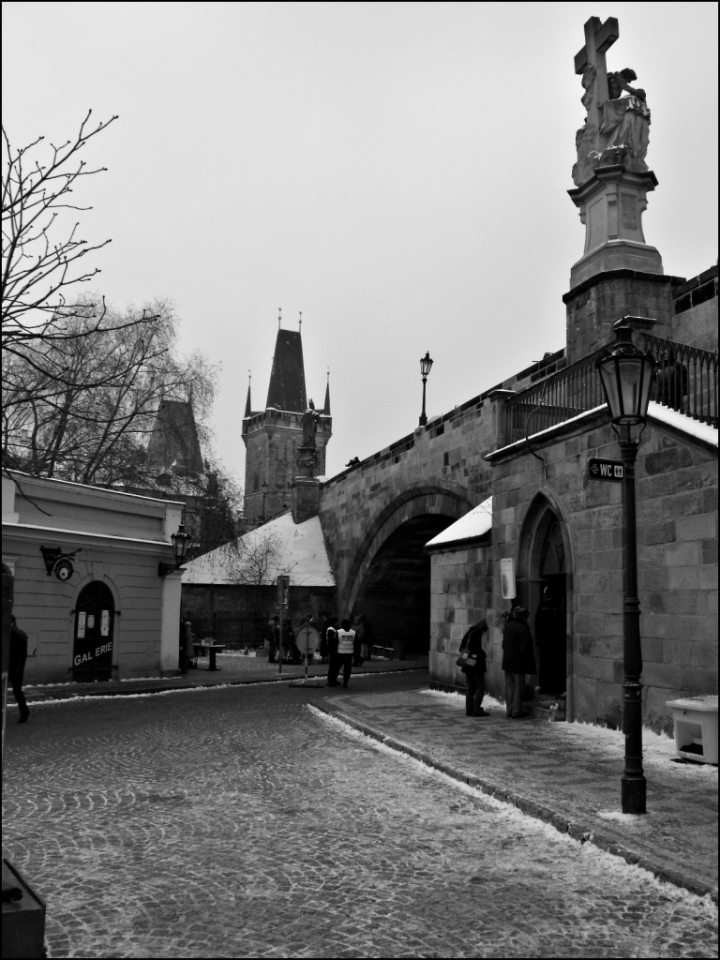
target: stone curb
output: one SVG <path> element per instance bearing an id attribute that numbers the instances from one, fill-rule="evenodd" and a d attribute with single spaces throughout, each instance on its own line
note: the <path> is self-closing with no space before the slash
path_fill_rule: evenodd
<path id="1" fill-rule="evenodd" d="M 570 820 L 546 806 L 477 776 L 467 774 L 447 763 L 443 762 L 420 750 L 346 714 L 341 706 L 312 704 L 315 709 L 341 720 L 360 732 L 396 751 L 407 755 L 459 782 L 466 784 L 486 794 L 516 807 L 527 815 L 549 824 L 561 833 L 565 833 L 582 843 L 590 843 L 602 850 L 650 872 L 659 880 L 670 883 L 701 897 L 709 895 L 714 903 L 718 904 L 718 890 L 711 885 L 665 867 L 625 847 L 612 838 L 597 832 L 594 828 L 578 821 Z"/>
<path id="2" fill-rule="evenodd" d="M 273 683 L 298 683 L 304 680 L 304 676 L 287 675 L 282 677 L 233 680 L 220 680 L 208 682 L 190 682 L 183 684 L 171 684 L 164 686 L 142 687 L 132 688 L 132 681 L 128 681 L 126 689 L 97 689 L 82 691 L 59 690 L 47 695 L 25 691 L 27 703 L 48 703 L 53 701 L 78 699 L 88 697 L 100 698 L 129 696 L 140 694 L 152 694 L 203 688 L 212 688 L 222 686 L 240 686 Z M 426 671 L 427 667 L 414 667 L 400 670 L 379 670 L 366 672 L 363 676 L 383 676 L 395 674 Z M 323 675 L 311 676 L 307 679 L 324 679 Z M 10 705 L 16 705 L 11 701 Z"/>

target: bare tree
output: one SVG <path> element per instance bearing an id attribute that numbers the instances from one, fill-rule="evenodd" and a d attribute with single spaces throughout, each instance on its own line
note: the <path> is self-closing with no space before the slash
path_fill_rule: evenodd
<path id="1" fill-rule="evenodd" d="M 3 354 L 3 383 L 7 398 L 3 408 L 3 464 L 37 475 L 111 486 L 118 484 L 137 486 L 150 483 L 152 465 L 147 462 L 147 442 L 164 398 L 173 397 L 190 401 L 201 432 L 212 402 L 215 369 L 198 353 L 183 361 L 176 357 L 177 321 L 170 303 L 158 301 L 140 310 L 132 308 L 122 315 L 107 309 L 108 327 L 94 330 L 91 338 L 82 333 L 95 324 L 93 299 L 72 304 L 73 315 L 54 327 L 60 336 L 37 342 L 29 354 L 25 345 Z M 138 317 L 151 317 L 151 321 L 136 324 Z"/>
<path id="2" fill-rule="evenodd" d="M 91 140 L 108 127 L 117 117 L 90 127 L 90 110 L 75 137 L 44 152 L 44 137 L 39 137 L 24 147 L 14 148 L 4 127 L 2 131 L 3 185 L 2 190 L 2 346 L 4 355 L 19 356 L 26 367 L 34 368 L 44 383 L 45 395 L 52 395 L 47 382 L 52 381 L 59 396 L 64 386 L 77 387 L 76 379 L 66 381 L 64 364 L 42 347 L 50 342 L 59 346 L 69 341 L 90 338 L 102 331 L 149 323 L 153 318 L 151 314 L 142 314 L 109 322 L 104 299 L 78 299 L 75 293 L 77 285 L 87 282 L 100 271 L 87 265 L 86 257 L 107 245 L 110 241 L 93 244 L 79 237 L 79 222 L 67 223 L 67 212 L 89 210 L 74 201 L 73 192 L 81 179 L 104 171 L 104 167 L 88 168 L 80 153 Z M 3 407 L 19 402 L 16 392 L 3 390 Z M 103 382 L 104 369 L 97 379 L 86 377 L 86 386 L 91 387 Z"/>

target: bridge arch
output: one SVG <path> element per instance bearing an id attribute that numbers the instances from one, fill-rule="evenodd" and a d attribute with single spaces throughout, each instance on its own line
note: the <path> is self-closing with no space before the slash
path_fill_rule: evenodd
<path id="1" fill-rule="evenodd" d="M 348 617 L 365 612 L 377 634 L 405 640 L 414 650 L 427 652 L 429 640 L 430 582 L 430 557 L 423 551 L 424 544 L 469 511 L 473 505 L 463 492 L 436 484 L 407 487 L 380 511 L 370 526 L 355 554 L 339 606 Z"/>

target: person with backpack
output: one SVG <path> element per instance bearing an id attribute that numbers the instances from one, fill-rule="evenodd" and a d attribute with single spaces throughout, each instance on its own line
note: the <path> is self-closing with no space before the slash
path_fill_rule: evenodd
<path id="1" fill-rule="evenodd" d="M 488 712 L 482 708 L 482 702 L 485 692 L 486 654 L 482 646 L 482 637 L 488 630 L 487 620 L 483 619 L 468 629 L 462 639 L 460 649 L 461 656 L 467 652 L 467 662 L 463 664 L 461 668 L 466 677 L 466 716 L 488 716 Z"/>

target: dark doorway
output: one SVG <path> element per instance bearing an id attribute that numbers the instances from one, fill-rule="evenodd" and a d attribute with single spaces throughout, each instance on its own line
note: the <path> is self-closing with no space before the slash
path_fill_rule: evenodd
<path id="1" fill-rule="evenodd" d="M 542 693 L 556 696 L 565 692 L 567 680 L 566 651 L 567 638 L 566 615 L 567 608 L 565 558 L 565 550 L 562 535 L 557 518 L 553 513 L 540 545 L 539 558 L 539 574 L 541 593 L 535 619 L 535 637 L 539 654 L 538 680 Z"/>
<path id="2" fill-rule="evenodd" d="M 76 605 L 72 676 L 74 681 L 85 682 L 110 679 L 112 672 L 113 634 L 114 620 L 114 602 L 112 594 L 107 585 L 100 581 L 94 581 L 82 589 Z"/>
<path id="3" fill-rule="evenodd" d="M 454 522 L 454 518 L 433 514 L 411 518 L 390 535 L 374 558 L 365 577 L 362 589 L 354 606 L 353 614 L 364 613 L 372 626 L 376 642 L 402 640 L 406 654 L 427 655 L 429 651 L 430 631 L 430 555 L 423 549 L 426 543 Z"/>

